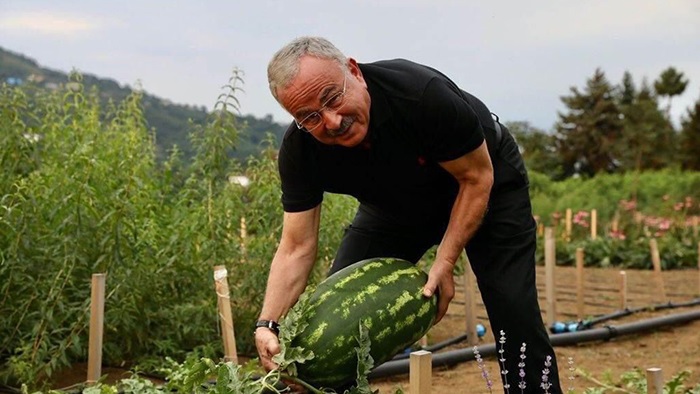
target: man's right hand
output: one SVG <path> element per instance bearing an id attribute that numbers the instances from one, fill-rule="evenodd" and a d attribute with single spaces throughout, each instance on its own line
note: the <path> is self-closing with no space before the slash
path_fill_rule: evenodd
<path id="1" fill-rule="evenodd" d="M 255 341 L 261 363 L 266 370 L 269 371 L 277 368 L 279 366 L 272 361 L 272 357 L 280 352 L 279 340 L 276 334 L 268 328 L 263 327 L 255 329 Z"/>

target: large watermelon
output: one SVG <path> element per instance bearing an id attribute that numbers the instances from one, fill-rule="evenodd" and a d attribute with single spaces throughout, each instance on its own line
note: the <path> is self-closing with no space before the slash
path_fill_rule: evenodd
<path id="1" fill-rule="evenodd" d="M 357 355 L 353 348 L 358 346 L 357 339 L 360 321 L 364 321 L 368 329 L 371 343 L 371 355 L 376 366 L 386 361 L 418 340 L 432 327 L 436 316 L 437 306 L 437 297 L 423 297 L 422 290 L 427 280 L 427 274 L 407 261 L 394 258 L 373 258 L 356 263 L 335 273 L 319 284 L 309 298 L 309 312 L 304 318 L 309 323 L 305 330 L 292 341 L 292 346 L 299 346 L 314 352 L 315 357 L 297 366 L 298 377 L 315 386 L 333 388 L 355 381 L 357 370 Z"/>

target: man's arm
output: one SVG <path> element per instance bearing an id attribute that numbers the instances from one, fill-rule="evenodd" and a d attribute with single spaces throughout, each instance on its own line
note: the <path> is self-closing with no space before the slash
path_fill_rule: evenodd
<path id="1" fill-rule="evenodd" d="M 455 177 L 459 185 L 459 190 L 452 209 L 448 226 L 441 242 L 437 249 L 436 258 L 429 273 L 429 278 L 424 289 L 424 295 L 429 296 L 435 293 L 435 288 L 439 289 L 438 321 L 445 315 L 449 303 L 454 296 L 453 268 L 466 244 L 477 231 L 486 212 L 490 193 L 493 182 L 493 169 L 485 140 L 479 148 L 454 160 L 440 163 L 442 167 Z"/>
<path id="2" fill-rule="evenodd" d="M 321 205 L 307 211 L 296 213 L 284 213 L 282 236 L 278 248 L 271 264 L 268 278 L 265 298 L 260 316 L 260 320 L 272 320 L 277 321 L 292 307 L 306 287 L 309 275 L 315 261 L 317 250 Z M 276 368 L 276 364 L 271 361 L 271 357 L 280 352 L 278 339 L 274 332 L 266 328 L 258 328 L 255 332 L 256 345 L 263 365 L 268 370 Z"/>

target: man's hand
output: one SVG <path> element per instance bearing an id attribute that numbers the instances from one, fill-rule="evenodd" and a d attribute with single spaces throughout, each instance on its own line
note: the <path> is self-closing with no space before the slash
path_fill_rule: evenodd
<path id="1" fill-rule="evenodd" d="M 279 340 L 276 334 L 268 328 L 258 328 L 255 332 L 255 341 L 261 363 L 266 370 L 269 371 L 277 368 L 279 366 L 272 361 L 272 357 L 280 352 Z"/>
<path id="2" fill-rule="evenodd" d="M 436 260 L 433 264 L 429 272 L 428 279 L 423 291 L 424 296 L 431 297 L 438 289 L 438 308 L 437 317 L 435 323 L 437 323 L 443 318 L 447 311 L 449 304 L 454 297 L 455 293 L 455 289 L 453 273 L 453 265 L 446 261 L 442 260 Z"/>

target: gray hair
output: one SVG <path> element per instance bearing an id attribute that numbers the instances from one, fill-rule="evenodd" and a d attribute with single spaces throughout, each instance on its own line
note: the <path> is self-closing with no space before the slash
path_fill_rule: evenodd
<path id="1" fill-rule="evenodd" d="M 295 39 L 275 53 L 268 65 L 268 81 L 270 90 L 273 96 L 279 102 L 277 90 L 286 86 L 297 74 L 299 70 L 299 60 L 304 56 L 312 56 L 323 59 L 335 60 L 344 70 L 347 66 L 347 59 L 345 55 L 328 40 L 321 37 L 303 36 Z"/>

